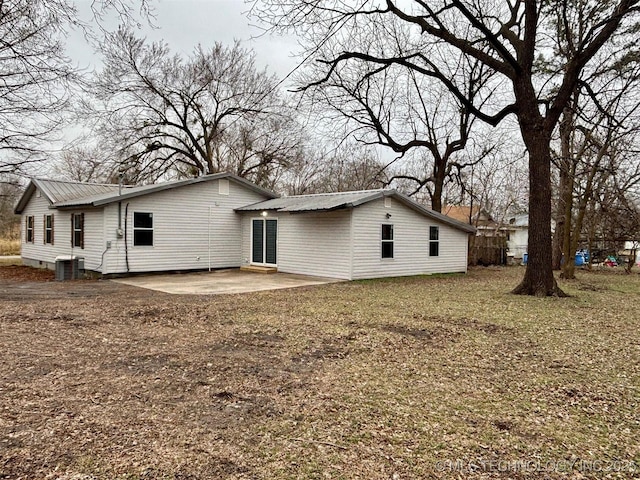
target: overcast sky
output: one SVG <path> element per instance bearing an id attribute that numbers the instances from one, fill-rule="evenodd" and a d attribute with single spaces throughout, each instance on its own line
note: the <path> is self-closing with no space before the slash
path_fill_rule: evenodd
<path id="1" fill-rule="evenodd" d="M 294 38 L 263 36 L 257 38 L 261 33 L 260 29 L 251 25 L 245 14 L 249 7 L 243 0 L 153 0 L 156 17 L 153 21 L 157 29 L 143 23 L 139 34 L 151 40 L 165 40 L 174 52 L 190 54 L 198 43 L 206 47 L 217 41 L 230 46 L 235 39 L 241 40 L 246 48 L 251 47 L 256 53 L 256 60 L 259 67 L 267 67 L 269 71 L 282 78 L 298 65 L 296 60 L 290 56 L 297 46 Z M 80 33 L 76 32 L 69 37 L 68 53 L 80 66 L 90 68 L 99 66 L 99 59 Z M 91 0 L 76 0 L 81 14 L 85 19 L 89 19 Z M 117 29 L 117 22 L 106 21 L 106 26 L 110 29 Z"/>

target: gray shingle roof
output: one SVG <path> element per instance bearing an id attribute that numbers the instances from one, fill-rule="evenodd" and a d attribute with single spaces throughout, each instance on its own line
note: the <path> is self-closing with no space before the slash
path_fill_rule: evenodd
<path id="1" fill-rule="evenodd" d="M 330 211 L 353 208 L 371 201 L 385 197 L 393 197 L 411 209 L 427 217 L 441 222 L 468 233 L 475 233 L 475 227 L 456 220 L 427 208 L 417 203 L 408 197 L 394 190 L 381 190 L 372 190 L 318 194 L 283 197 L 264 201 L 236 209 L 236 211 L 254 211 L 275 210 L 279 212 L 297 213 L 308 212 Z"/>

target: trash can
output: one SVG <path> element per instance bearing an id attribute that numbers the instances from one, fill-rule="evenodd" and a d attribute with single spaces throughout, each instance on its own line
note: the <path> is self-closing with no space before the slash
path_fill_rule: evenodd
<path id="1" fill-rule="evenodd" d="M 523 256 L 522 263 L 523 265 L 527 265 L 528 259 L 528 253 L 524 253 Z"/>
<path id="2" fill-rule="evenodd" d="M 71 280 L 80 278 L 81 272 L 84 268 L 84 258 L 73 255 L 71 256 L 59 256 L 55 258 L 55 277 L 57 281 Z"/>

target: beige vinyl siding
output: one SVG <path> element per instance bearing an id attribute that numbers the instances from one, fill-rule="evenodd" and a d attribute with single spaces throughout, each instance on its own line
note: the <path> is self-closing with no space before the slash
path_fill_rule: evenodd
<path id="1" fill-rule="evenodd" d="M 339 211 L 339 212 L 294 214 L 282 213 L 265 217 L 278 219 L 277 262 L 278 271 L 282 272 L 349 279 L 351 264 L 350 260 L 351 248 L 349 239 L 351 211 Z M 243 260 L 248 263 L 250 255 L 251 219 L 261 218 L 258 212 L 244 214 L 243 238 L 247 240 L 244 244 Z"/>
<path id="2" fill-rule="evenodd" d="M 21 254 L 26 263 L 33 265 L 38 265 L 55 268 L 55 257 L 62 255 L 77 255 L 85 258 L 85 269 L 92 270 L 97 269 L 100 263 L 103 246 L 102 238 L 103 232 L 102 209 L 86 210 L 82 211 L 76 210 L 58 210 L 49 208 L 50 204 L 44 195 L 38 196 L 38 190 L 36 190 L 26 206 L 22 214 L 22 249 Z M 73 248 L 71 242 L 71 217 L 72 213 L 85 213 L 84 227 L 85 231 L 85 249 Z M 54 245 L 44 243 L 44 215 L 54 215 Z M 26 243 L 26 219 L 29 215 L 34 217 L 34 243 Z"/>
<path id="3" fill-rule="evenodd" d="M 241 216 L 234 212 L 234 208 L 264 200 L 263 196 L 234 182 L 229 182 L 229 195 L 219 194 L 218 181 L 209 181 L 163 191 L 123 201 L 121 206 L 122 228 L 125 228 L 124 216 L 127 211 L 127 233 L 129 272 L 182 270 L 233 267 L 240 267 L 242 258 L 241 237 L 242 233 Z M 105 222 L 106 240 L 112 241 L 112 247 L 105 256 L 104 273 L 127 273 L 125 237 L 118 238 L 116 232 L 118 225 L 118 202 L 105 206 Z M 134 212 L 153 213 L 153 246 L 133 246 L 133 224 Z M 211 235 L 209 249 L 209 231 Z"/>
<path id="4" fill-rule="evenodd" d="M 437 273 L 466 272 L 468 235 L 447 225 L 428 218 L 412 210 L 391 197 L 389 208 L 385 207 L 383 198 L 358 207 L 353 210 L 353 239 L 354 245 L 352 278 L 357 279 Z M 394 231 L 394 259 L 381 259 L 381 224 L 392 224 Z M 429 257 L 429 229 L 430 225 L 439 226 L 439 257 Z M 387 214 L 392 215 L 387 219 Z"/>

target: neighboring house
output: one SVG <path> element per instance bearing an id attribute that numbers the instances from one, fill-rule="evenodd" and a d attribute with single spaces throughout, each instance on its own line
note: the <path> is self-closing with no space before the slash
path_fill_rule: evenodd
<path id="1" fill-rule="evenodd" d="M 527 253 L 528 247 L 528 214 L 518 214 L 508 219 L 505 226 L 507 230 L 507 241 L 508 255 L 513 257 L 515 259 L 523 259 L 525 253 Z"/>
<path id="2" fill-rule="evenodd" d="M 501 235 L 500 224 L 493 219 L 489 212 L 479 206 L 459 206 L 447 205 L 442 208 L 442 213 L 458 221 L 472 225 L 476 228 L 476 235 L 481 236 L 492 236 Z"/>
<path id="3" fill-rule="evenodd" d="M 503 265 L 507 263 L 507 233 L 501 225 L 495 221 L 489 212 L 478 205 L 468 206 L 447 206 L 443 207 L 442 212 L 448 216 L 457 220 L 471 225 L 476 228 L 476 235 L 471 238 L 469 244 L 469 253 L 468 255 L 469 265 Z"/>
<path id="4" fill-rule="evenodd" d="M 277 267 L 278 271 L 350 279 L 466 271 L 468 235 L 475 232 L 474 228 L 427 209 L 395 191 L 383 190 L 282 197 L 231 174 L 216 174 L 193 179 L 139 187 L 126 187 L 119 191 L 118 185 L 101 185 L 33 179 L 16 207 L 16 213 L 22 214 L 22 257 L 26 264 L 53 268 L 56 257 L 66 255 L 84 257 L 84 269 L 105 274 L 205 269 L 256 265 Z"/>

